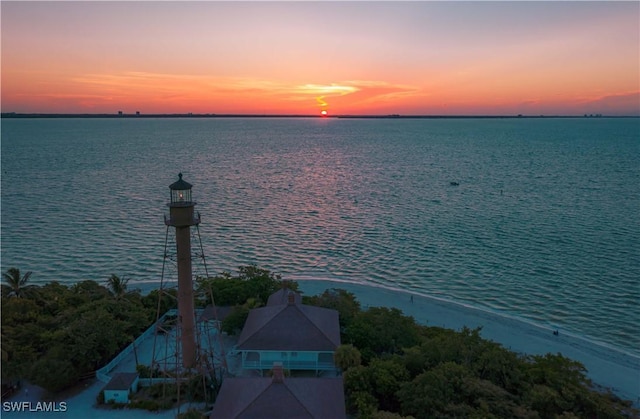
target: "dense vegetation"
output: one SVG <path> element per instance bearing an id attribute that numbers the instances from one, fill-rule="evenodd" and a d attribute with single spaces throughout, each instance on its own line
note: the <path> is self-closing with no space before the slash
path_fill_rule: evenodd
<path id="1" fill-rule="evenodd" d="M 102 284 L 89 280 L 66 286 L 54 281 L 42 286 L 29 285 L 31 271 L 22 275 L 18 269 L 10 268 L 3 274 L 2 299 L 2 381 L 7 382 L 25 379 L 52 392 L 56 392 L 73 385 L 83 378 L 88 377 L 108 362 L 155 321 L 157 316 L 176 306 L 176 290 L 164 290 L 159 302 L 159 291 L 155 290 L 144 296 L 137 290 L 128 290 L 128 279 L 113 275 Z M 240 267 L 236 276 L 226 272 L 209 279 L 199 278 L 196 287 L 197 305 L 202 308 L 211 302 L 211 294 L 215 295 L 216 304 L 234 306 L 234 310 L 225 323 L 232 331 L 242 327 L 249 309 L 266 303 L 268 296 L 283 286 L 280 277 L 256 266 Z M 289 287 L 296 289 L 297 284 L 292 283 Z"/>
<path id="2" fill-rule="evenodd" d="M 343 346 L 336 352 L 336 362 L 343 370 L 348 411 L 358 417 L 389 418 L 409 417 L 422 418 L 611 418 L 635 417 L 639 413 L 631 408 L 631 402 L 621 400 L 612 394 L 595 391 L 581 364 L 560 355 L 528 356 L 514 353 L 493 342 L 480 338 L 481 329 L 456 331 L 435 327 L 421 326 L 398 310 L 378 307 L 362 311 L 354 295 L 342 290 L 328 290 L 320 296 L 305 298 L 306 302 L 340 310 Z"/>
<path id="3" fill-rule="evenodd" d="M 107 363 L 120 350 L 129 344 L 155 320 L 158 306 L 158 291 L 143 296 L 137 291 L 127 291 L 127 280 L 113 276 L 107 280 L 105 285 L 89 280 L 66 286 L 54 281 L 42 286 L 28 285 L 24 278 L 29 279 L 30 273 L 21 276 L 19 270 L 12 268 L 2 275 L 6 283 L 2 285 L 2 382 L 26 379 L 53 392 L 59 391 L 75 384 L 81 379 L 92 375 L 94 371 Z M 170 298 L 164 301 L 163 309 L 167 309 L 172 303 Z"/>
<path id="4" fill-rule="evenodd" d="M 298 290 L 298 283 L 289 281 L 282 281 L 281 276 L 254 265 L 240 266 L 236 275 L 226 272 L 210 278 L 196 278 L 196 292 L 200 306 L 205 306 L 213 300 L 217 306 L 229 306 L 233 308 L 222 322 L 222 330 L 230 334 L 238 333 L 242 328 L 251 309 L 266 305 L 269 296 L 284 286 L 293 290 Z"/>
<path id="5" fill-rule="evenodd" d="M 456 331 L 420 325 L 397 309 L 377 307 L 362 310 L 355 296 L 347 291 L 332 289 L 320 295 L 302 298 L 305 303 L 339 310 L 342 344 L 336 352 L 335 361 L 343 372 L 348 412 L 357 418 L 454 418 L 614 418 L 637 417 L 638 411 L 631 408 L 631 402 L 621 400 L 612 394 L 595 390 L 581 364 L 557 354 L 530 356 L 514 353 L 495 343 L 481 338 L 481 329 Z M 175 305 L 175 298 L 165 294 L 159 303 L 157 290 L 144 297 L 135 291 L 127 291 L 127 281 L 112 275 L 104 286 L 89 280 L 66 287 L 55 282 L 39 287 L 27 285 L 30 273 L 23 275 L 15 268 L 3 274 L 6 285 L 2 285 L 2 379 L 25 378 L 52 391 L 57 391 L 73 384 L 102 366 L 154 321 L 159 307 L 162 312 Z M 283 286 L 280 276 L 254 266 L 241 267 L 236 275 L 225 273 L 213 278 L 198 278 L 196 290 L 199 307 L 210 304 L 212 294 L 217 306 L 233 306 L 234 310 L 222 325 L 229 331 L 240 331 L 250 308 L 264 305 L 271 294 Z M 298 283 L 287 282 L 288 288 L 297 289 Z"/>
<path id="6" fill-rule="evenodd" d="M 298 286 L 296 282 L 288 281 L 282 281 L 281 276 L 270 271 L 253 265 L 239 267 L 238 271 L 235 275 L 228 272 L 224 272 L 214 277 L 208 278 L 204 278 L 200 277 L 196 279 L 196 292 L 198 295 L 201 306 L 210 302 L 211 294 L 215 297 L 215 304 L 218 306 L 229 306 L 242 305 L 251 300 L 256 300 L 265 305 L 269 296 L 280 289 L 285 285 L 290 289 L 297 290 Z"/>

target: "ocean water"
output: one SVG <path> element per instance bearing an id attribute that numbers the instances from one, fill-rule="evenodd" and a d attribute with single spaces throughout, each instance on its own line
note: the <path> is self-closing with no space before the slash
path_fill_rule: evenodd
<path id="1" fill-rule="evenodd" d="M 485 119 L 147 118 L 113 119 L 2 119 L 1 124 L 1 270 L 14 267 L 33 272 L 32 283 L 71 283 L 88 279 L 104 282 L 112 273 L 132 279 L 130 284 L 175 280 L 172 233 L 164 224 L 170 185 L 181 171 L 193 187 L 193 196 L 203 221 L 197 230 L 195 275 L 215 274 L 253 263 L 282 274 L 285 279 L 335 279 L 408 290 L 475 306 L 543 325 L 550 325 L 635 354 L 640 353 L 640 118 Z"/>

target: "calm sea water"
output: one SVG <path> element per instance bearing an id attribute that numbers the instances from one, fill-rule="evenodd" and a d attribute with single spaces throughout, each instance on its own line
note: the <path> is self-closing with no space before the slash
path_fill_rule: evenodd
<path id="1" fill-rule="evenodd" d="M 163 275 L 168 187 L 181 171 L 193 187 L 193 195 L 202 218 L 199 230 L 207 265 L 195 263 L 195 274 L 218 273 L 252 263 L 274 270 L 289 279 L 322 278 L 346 280 L 410 290 L 496 311 L 545 325 L 551 325 L 639 354 L 640 340 L 640 119 L 432 119 L 428 120 L 306 119 L 184 119 L 2 119 L 1 124 L 2 271 L 10 267 L 33 271 L 32 282 L 105 280 L 113 273 L 142 282 L 158 282 Z M 165 280 L 176 277 L 170 256 L 164 269 Z M 172 237 L 169 233 L 168 254 L 172 253 Z"/>

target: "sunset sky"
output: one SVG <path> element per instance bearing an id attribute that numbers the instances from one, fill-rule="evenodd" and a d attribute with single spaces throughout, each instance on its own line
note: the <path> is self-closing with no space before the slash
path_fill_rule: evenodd
<path id="1" fill-rule="evenodd" d="M 511 114 L 580 115 L 591 112 L 609 115 L 640 115 L 640 2 L 373 2 L 313 2 L 297 1 L 275 2 L 19 2 L 1 1 L 1 112 L 38 113 L 169 113 L 318 114 L 325 109 L 329 114 L 376 115 L 478 115 Z"/>

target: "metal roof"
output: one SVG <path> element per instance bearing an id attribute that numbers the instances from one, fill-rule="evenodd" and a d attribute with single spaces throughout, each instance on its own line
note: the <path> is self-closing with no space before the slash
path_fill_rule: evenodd
<path id="1" fill-rule="evenodd" d="M 272 350 L 295 351 L 334 351 L 340 344 L 339 314 L 336 310 L 294 303 L 268 306 L 251 310 L 238 340 L 237 349 L 242 350 Z"/>
<path id="2" fill-rule="evenodd" d="M 178 173 L 179 180 L 170 185 L 169 188 L 172 190 L 187 190 L 192 188 L 192 185 L 182 179 L 182 173 Z"/>
<path id="3" fill-rule="evenodd" d="M 332 378 L 285 378 L 283 382 L 278 382 L 268 377 L 254 377 L 250 378 L 226 378 L 223 383 L 210 418 L 221 419 L 241 418 L 246 419 L 257 418 L 261 419 L 268 418 L 288 419 L 298 418 L 337 419 L 346 418 L 344 392 L 344 387 L 342 377 Z"/>

